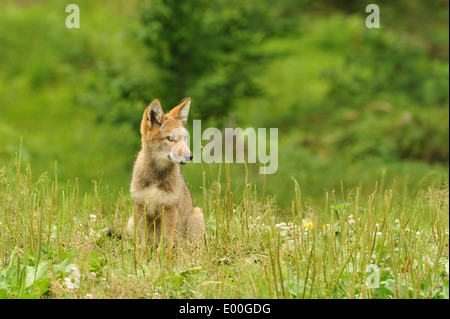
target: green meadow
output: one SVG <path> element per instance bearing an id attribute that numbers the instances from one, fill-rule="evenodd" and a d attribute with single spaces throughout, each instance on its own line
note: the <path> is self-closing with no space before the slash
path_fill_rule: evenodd
<path id="1" fill-rule="evenodd" d="M 158 298 L 429 299 L 448 298 L 449 222 L 449 101 L 448 2 L 379 1 L 381 26 L 378 30 L 365 27 L 367 1 L 332 2 L 328 1 L 217 1 L 211 8 L 206 1 L 193 1 L 191 6 L 205 8 L 189 16 L 190 5 L 175 7 L 173 1 L 117 1 L 109 3 L 86 1 L 5 1 L 0 6 L 0 298 Z M 277 172 L 269 175 L 259 174 L 261 163 L 191 163 L 181 168 L 196 205 L 204 208 L 207 231 L 203 246 L 194 248 L 183 242 L 174 251 L 151 250 L 133 237 L 121 239 L 106 237 L 107 228 L 124 226 L 134 209 L 128 192 L 133 163 L 140 148 L 139 126 L 142 113 L 150 101 L 157 97 L 166 111 L 187 95 L 192 98 L 190 119 L 186 127 L 192 132 L 192 120 L 202 119 L 202 128 L 278 128 Z M 80 7 L 80 29 L 67 29 L 65 7 L 72 2 Z"/>

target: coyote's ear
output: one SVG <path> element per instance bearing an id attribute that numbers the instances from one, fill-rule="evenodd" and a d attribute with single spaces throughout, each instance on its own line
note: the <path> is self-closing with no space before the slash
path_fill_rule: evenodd
<path id="1" fill-rule="evenodd" d="M 170 115 L 178 119 L 185 125 L 187 121 L 190 107 L 191 100 L 188 96 L 188 98 L 184 99 L 181 103 L 170 111 L 169 114 Z"/>
<path id="2" fill-rule="evenodd" d="M 158 125 L 158 126 L 162 124 L 164 120 L 164 113 L 160 103 L 158 99 L 154 99 L 150 104 L 147 110 L 147 118 L 148 124 L 152 127 L 156 125 Z"/>
<path id="3" fill-rule="evenodd" d="M 146 126 L 148 128 L 153 128 L 161 126 L 165 119 L 165 116 L 160 103 L 158 99 L 154 99 L 149 105 L 146 109 L 143 115 L 141 126 L 141 131 L 142 135 L 144 135 Z"/>

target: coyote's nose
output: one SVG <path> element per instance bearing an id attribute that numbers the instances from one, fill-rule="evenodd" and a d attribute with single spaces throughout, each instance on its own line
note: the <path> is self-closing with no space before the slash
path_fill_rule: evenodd
<path id="1" fill-rule="evenodd" d="M 183 160 L 181 160 L 180 164 L 183 165 L 188 163 L 192 160 L 193 156 L 191 152 L 190 154 L 183 156 Z"/>

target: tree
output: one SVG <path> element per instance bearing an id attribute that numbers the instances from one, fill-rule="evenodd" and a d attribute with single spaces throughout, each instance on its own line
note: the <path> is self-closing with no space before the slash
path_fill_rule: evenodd
<path id="1" fill-rule="evenodd" d="M 142 38 L 150 52 L 149 59 L 157 68 L 157 81 L 152 89 L 157 92 L 164 105 L 172 106 L 178 104 L 181 99 L 187 96 L 192 97 L 196 107 L 192 108 L 193 117 L 205 119 L 210 118 L 223 119 L 238 98 L 253 96 L 259 92 L 257 85 L 252 80 L 261 68 L 261 63 L 271 57 L 256 49 L 266 38 L 279 30 L 275 19 L 277 12 L 274 1 L 206 0 L 178 1 L 173 0 L 144 1 L 141 6 Z"/>

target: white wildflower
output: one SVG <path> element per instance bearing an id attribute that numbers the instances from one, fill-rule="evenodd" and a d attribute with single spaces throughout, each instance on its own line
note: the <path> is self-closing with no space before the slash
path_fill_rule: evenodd
<path id="1" fill-rule="evenodd" d="M 67 289 L 69 290 L 73 290 L 75 288 L 79 288 L 72 282 L 71 278 L 66 277 L 64 280 L 66 282 L 64 282 L 66 286 Z"/>

